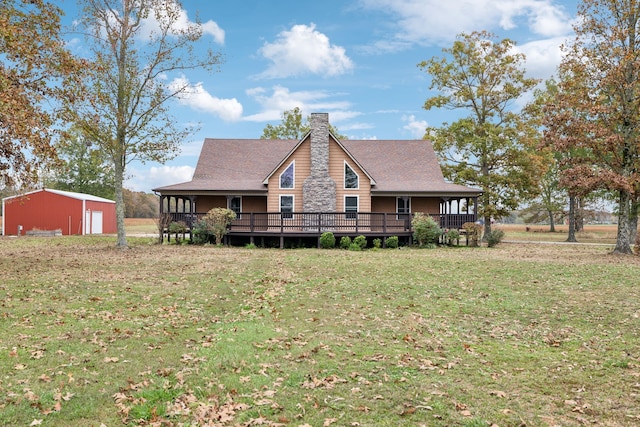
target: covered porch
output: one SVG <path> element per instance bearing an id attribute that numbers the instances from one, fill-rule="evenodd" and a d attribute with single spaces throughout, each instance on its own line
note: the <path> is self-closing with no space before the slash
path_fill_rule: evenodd
<path id="1" fill-rule="evenodd" d="M 411 224 L 413 213 L 386 212 L 245 212 L 234 209 L 233 197 L 229 197 L 227 206 L 236 212 L 237 217 L 230 226 L 226 238 L 228 242 L 242 241 L 249 243 L 261 243 L 265 238 L 277 239 L 281 248 L 285 246 L 285 239 L 295 238 L 317 239 L 318 245 L 321 234 L 330 230 L 337 237 L 364 235 L 369 239 L 380 238 L 384 243 L 387 237 L 396 236 L 411 242 L 413 232 Z M 169 240 L 168 225 L 173 222 L 183 222 L 190 236 L 194 225 L 207 214 L 197 210 L 197 196 L 161 196 L 160 211 L 165 220 L 166 225 L 164 233 Z M 461 230 L 464 223 L 477 221 L 477 216 L 475 212 L 476 198 L 462 197 L 456 198 L 440 198 L 439 212 L 426 212 L 444 229 L 456 229 Z"/>

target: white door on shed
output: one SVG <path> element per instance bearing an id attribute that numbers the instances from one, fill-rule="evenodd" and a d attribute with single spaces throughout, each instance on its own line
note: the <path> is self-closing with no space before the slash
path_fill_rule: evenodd
<path id="1" fill-rule="evenodd" d="M 93 211 L 87 210 L 85 214 L 85 234 L 102 234 L 103 228 L 102 229 L 103 219 L 103 211 Z"/>

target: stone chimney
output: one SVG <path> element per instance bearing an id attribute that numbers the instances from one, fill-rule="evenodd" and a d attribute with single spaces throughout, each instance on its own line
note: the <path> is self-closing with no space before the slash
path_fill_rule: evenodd
<path id="1" fill-rule="evenodd" d="M 310 136 L 311 146 L 311 172 L 310 176 L 306 178 L 303 184 L 303 210 L 306 212 L 335 212 L 336 208 L 336 183 L 329 175 L 329 128 L 328 113 L 312 113 L 310 120 L 311 132 Z"/>

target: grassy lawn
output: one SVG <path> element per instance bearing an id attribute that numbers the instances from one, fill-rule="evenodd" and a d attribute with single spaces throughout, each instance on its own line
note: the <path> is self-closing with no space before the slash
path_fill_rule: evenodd
<path id="1" fill-rule="evenodd" d="M 150 238 L 130 238 L 131 250 L 115 250 L 113 237 L 0 238 L 0 426 L 104 426 L 132 425 L 185 426 L 333 426 L 631 426 L 640 424 L 640 258 L 609 255 L 610 247 L 582 245 L 502 244 L 495 248 L 401 249 L 357 252 L 313 249 L 283 250 L 156 245 Z"/>

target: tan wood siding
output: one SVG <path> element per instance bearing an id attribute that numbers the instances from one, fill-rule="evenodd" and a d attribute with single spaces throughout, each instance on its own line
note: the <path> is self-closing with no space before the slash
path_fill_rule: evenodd
<path id="1" fill-rule="evenodd" d="M 415 197 L 411 197 L 411 212 L 420 212 L 427 213 L 433 216 L 439 215 L 439 205 L 440 201 L 439 198 L 431 198 Z"/>
<path id="2" fill-rule="evenodd" d="M 267 209 L 267 198 L 260 196 L 246 196 L 242 198 L 242 212 L 265 212 Z"/>
<path id="3" fill-rule="evenodd" d="M 196 211 L 199 213 L 205 213 L 214 208 L 227 208 L 227 200 L 226 196 L 198 196 L 196 203 Z"/>
<path id="4" fill-rule="evenodd" d="M 349 157 L 337 143 L 331 138 L 329 148 L 329 154 L 330 158 L 329 167 L 329 174 L 336 183 L 336 211 L 341 212 L 345 211 L 344 200 L 344 196 L 358 196 L 359 200 L 358 210 L 361 212 L 371 212 L 371 188 L 370 181 L 364 172 Z M 349 165 L 357 174 L 359 178 L 359 189 L 344 189 L 344 163 L 346 160 Z"/>
<path id="5" fill-rule="evenodd" d="M 372 212 L 396 212 L 396 197 L 372 197 Z"/>
<path id="6" fill-rule="evenodd" d="M 266 207 L 268 212 L 280 212 L 280 195 L 294 195 L 294 211 L 302 211 L 303 201 L 302 190 L 304 181 L 310 174 L 311 165 L 310 160 L 311 153 L 310 150 L 310 141 L 308 137 L 297 149 L 278 169 L 270 178 L 268 182 L 268 194 Z M 279 182 L 280 174 L 295 160 L 294 189 L 279 189 Z"/>

